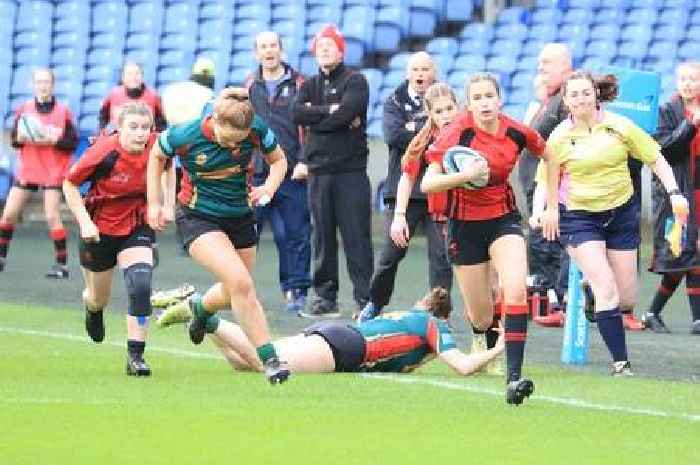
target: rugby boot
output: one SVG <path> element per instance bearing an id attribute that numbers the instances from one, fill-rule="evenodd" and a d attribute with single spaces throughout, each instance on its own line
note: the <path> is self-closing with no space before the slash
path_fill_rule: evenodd
<path id="1" fill-rule="evenodd" d="M 357 319 L 361 323 L 366 322 L 371 320 L 379 316 L 381 312 L 381 308 L 370 300 L 362 309 L 359 313 Z"/>
<path id="2" fill-rule="evenodd" d="M 337 302 L 325 299 L 320 297 L 313 300 L 310 305 L 310 308 L 299 311 L 298 315 L 302 317 L 311 318 L 336 318 L 340 317 L 340 313 Z"/>
<path id="3" fill-rule="evenodd" d="M 691 325 L 690 334 L 696 335 L 700 335 L 700 320 L 695 320 Z"/>
<path id="4" fill-rule="evenodd" d="M 288 380 L 291 374 L 288 363 L 285 361 L 280 361 L 277 357 L 273 357 L 264 362 L 264 369 L 265 375 L 270 383 L 270 384 L 275 385 L 283 383 Z"/>
<path id="5" fill-rule="evenodd" d="M 86 306 L 85 313 L 85 325 L 86 331 L 92 340 L 97 343 L 101 343 L 104 339 L 105 335 L 105 331 L 103 317 L 103 312 L 102 310 L 95 312 L 88 311 Z"/>
<path id="6" fill-rule="evenodd" d="M 162 329 L 173 325 L 186 323 L 192 320 L 193 314 L 188 301 L 182 301 L 172 304 L 157 317 L 155 324 L 156 327 Z"/>
<path id="7" fill-rule="evenodd" d="M 655 333 L 666 334 L 671 332 L 664 322 L 660 316 L 652 313 L 647 313 L 644 322 L 645 326 Z"/>
<path id="8" fill-rule="evenodd" d="M 152 294 L 151 299 L 151 305 L 155 308 L 167 308 L 172 305 L 185 300 L 193 294 L 196 290 L 194 286 L 187 283 L 185 283 L 176 288 L 168 290 L 158 291 Z"/>
<path id="9" fill-rule="evenodd" d="M 626 377 L 634 375 L 631 369 L 631 365 L 629 361 L 619 361 L 611 363 L 611 374 L 616 377 Z"/>
<path id="10" fill-rule="evenodd" d="M 506 403 L 513 405 L 519 405 L 534 392 L 534 383 L 528 379 L 521 379 L 519 380 L 508 382 L 506 393 Z"/>
<path id="11" fill-rule="evenodd" d="M 627 312 L 622 314 L 623 325 L 626 330 L 633 331 L 643 331 L 645 328 L 644 322 L 636 317 L 633 312 Z"/>
<path id="12" fill-rule="evenodd" d="M 54 264 L 51 268 L 45 275 L 46 278 L 53 279 L 69 279 L 69 273 L 68 268 L 66 265 Z"/>
<path id="13" fill-rule="evenodd" d="M 129 376 L 137 376 L 135 377 L 150 376 L 151 374 L 151 370 L 149 366 L 146 362 L 142 357 L 136 357 L 128 353 L 126 361 L 126 374 Z"/>

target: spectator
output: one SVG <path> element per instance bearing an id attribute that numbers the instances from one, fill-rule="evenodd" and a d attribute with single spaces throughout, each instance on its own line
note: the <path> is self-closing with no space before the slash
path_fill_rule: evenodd
<path id="1" fill-rule="evenodd" d="M 14 184 L 9 192 L 0 222 L 0 272 L 4 269 L 8 250 L 16 222 L 31 194 L 41 189 L 44 196 L 44 209 L 50 236 L 54 243 L 55 263 L 46 275 L 47 278 L 67 279 L 69 275 L 67 265 L 66 232 L 61 218 L 60 209 L 62 197 L 61 186 L 70 164 L 72 153 L 78 145 L 78 136 L 71 112 L 66 106 L 58 102 L 53 94 L 54 86 L 54 76 L 52 70 L 41 68 L 34 71 L 32 77 L 35 98 L 24 103 L 17 109 L 11 137 L 12 145 L 18 149 L 19 165 Z"/>
<path id="2" fill-rule="evenodd" d="M 311 230 L 307 196 L 307 168 L 302 157 L 303 153 L 301 149 L 302 135 L 300 127 L 292 121 L 293 105 L 304 78 L 282 59 L 282 44 L 278 33 L 268 31 L 258 34 L 255 41 L 255 52 L 259 65 L 257 72 L 248 79 L 247 85 L 254 110 L 273 130 L 287 157 L 287 171 L 283 181 L 270 203 L 256 207 L 257 233 L 260 238 L 265 221 L 269 221 L 278 253 L 279 284 L 287 302 L 287 310 L 296 313 L 304 309 L 310 282 L 310 238 Z M 263 185 L 269 173 L 269 167 L 257 153 L 254 158 L 253 186 Z"/>
<path id="3" fill-rule="evenodd" d="M 399 263 L 405 256 L 410 238 L 414 235 L 419 224 L 423 224 L 428 241 L 429 279 L 431 288 L 440 287 L 451 290 L 452 275 L 445 251 L 445 241 L 442 233 L 443 225 L 434 222 L 429 211 L 427 196 L 419 188 L 427 163 L 420 162 L 414 178 L 407 177 L 402 183 L 402 158 L 412 140 L 427 123 L 431 128 L 431 139 L 444 125 L 439 116 L 447 113 L 451 116 L 456 115 L 457 105 L 449 88 L 441 92 L 435 91 L 431 97 L 436 101 L 441 98 L 439 107 L 440 113 L 429 113 L 435 102 L 426 102 L 426 91 L 434 83 L 436 72 L 435 65 L 431 57 L 425 51 L 412 54 L 407 66 L 407 79 L 389 96 L 384 104 L 384 114 L 383 123 L 385 140 L 389 148 L 389 163 L 385 187 L 384 202 L 387 207 L 385 221 L 385 241 L 370 286 L 370 301 L 360 314 L 361 322 L 373 318 L 390 302 Z M 392 238 L 393 232 L 398 229 L 399 242 Z M 408 198 L 398 202 L 398 197 L 406 194 Z M 443 118 L 445 124 L 452 120 Z M 397 193 L 402 188 L 408 192 Z M 411 187 L 406 186 L 411 181 Z"/>
<path id="4" fill-rule="evenodd" d="M 653 188 L 654 236 L 654 252 L 650 270 L 662 275 L 661 283 L 652 301 L 646 316 L 646 324 L 653 332 L 666 333 L 670 332 L 660 315 L 665 305 L 684 277 L 693 320 L 690 333 L 700 335 L 700 258 L 698 254 L 698 224 L 700 224 L 700 176 L 698 170 L 700 151 L 700 69 L 699 62 L 687 62 L 679 65 L 676 70 L 677 95 L 661 108 L 659 126 L 656 134 L 662 153 L 671 166 L 681 192 L 690 202 L 690 213 L 686 229 L 687 236 L 680 251 L 673 252 L 667 239 L 667 228 L 672 224 L 673 214 L 669 200 L 658 178 L 654 178 Z"/>
<path id="5" fill-rule="evenodd" d="M 306 126 L 309 130 L 304 149 L 308 170 L 308 195 L 313 224 L 314 266 L 312 282 L 317 296 L 308 310 L 300 312 L 301 316 L 316 317 L 339 316 L 337 300 L 338 285 L 338 257 L 337 228 L 342 237 L 349 272 L 353 285 L 353 296 L 359 311 L 369 301 L 369 283 L 373 268 L 371 233 L 370 183 L 366 172 L 368 151 L 366 136 L 366 118 L 369 95 L 368 83 L 362 74 L 349 69 L 343 63 L 345 44 L 343 36 L 334 25 L 326 25 L 314 37 L 311 47 L 319 66 L 319 74 L 312 77 L 302 85 L 293 110 L 293 122 Z"/>
<path id="6" fill-rule="evenodd" d="M 117 119 L 119 112 L 119 107 L 128 102 L 140 101 L 146 104 L 152 110 L 154 117 L 154 122 L 156 131 L 161 131 L 165 129 L 166 125 L 160 98 L 155 91 L 147 87 L 143 79 L 143 71 L 140 65 L 133 62 L 126 62 L 123 68 L 120 85 L 113 88 L 106 97 L 102 104 L 99 114 L 99 128 L 101 132 L 111 133 L 117 126 Z"/>

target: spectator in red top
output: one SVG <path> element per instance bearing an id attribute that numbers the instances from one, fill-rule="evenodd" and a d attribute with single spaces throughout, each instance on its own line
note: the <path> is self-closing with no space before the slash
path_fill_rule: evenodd
<path id="1" fill-rule="evenodd" d="M 492 261 L 499 278 L 505 315 L 505 330 L 507 369 L 507 402 L 518 405 L 535 388 L 531 380 L 520 378 L 527 330 L 526 278 L 527 272 L 527 259 L 520 218 L 508 178 L 522 149 L 527 148 L 532 153 L 545 158 L 545 142 L 537 132 L 501 113 L 500 108 L 502 104 L 498 83 L 492 75 L 478 72 L 469 81 L 466 87 L 467 109 L 459 114 L 453 122 L 439 134 L 435 142 L 428 150 L 426 157 L 430 163 L 420 187 L 426 192 L 449 191 L 451 196 L 448 212 L 448 254 L 471 322 L 477 329 L 486 330 L 492 325 L 494 317 L 490 266 Z M 487 162 L 475 161 L 459 173 L 445 174 L 443 170 L 443 157 L 446 151 L 456 145 L 467 146 L 479 151 Z M 558 213 L 548 209 L 544 223 L 545 236 L 554 238 Z M 465 183 L 483 178 L 488 173 L 488 185 L 477 189 L 465 189 Z M 548 190 L 550 205 L 557 206 L 556 185 L 551 182 Z M 550 162 L 548 171 L 556 169 L 556 165 Z"/>
<path id="2" fill-rule="evenodd" d="M 60 216 L 61 192 L 61 185 L 70 164 L 72 154 L 78 143 L 78 137 L 70 110 L 53 96 L 54 76 L 50 69 L 36 69 L 32 77 L 35 97 L 21 105 L 17 110 L 12 132 L 12 145 L 18 149 L 19 165 L 14 184 L 9 193 L 0 222 L 0 272 L 3 271 L 9 246 L 18 217 L 32 194 L 42 188 L 44 196 L 44 208 L 50 236 L 54 243 L 55 259 L 56 263 L 46 275 L 47 278 L 67 279 L 69 275 L 67 266 L 66 233 Z"/>
<path id="3" fill-rule="evenodd" d="M 150 108 L 154 118 L 155 129 L 160 132 L 166 128 L 166 122 L 162 107 L 161 100 L 157 93 L 145 85 L 143 78 L 143 70 L 139 64 L 132 62 L 127 62 L 123 68 L 121 80 L 121 84 L 113 88 L 102 103 L 99 115 L 99 130 L 108 134 L 113 132 L 105 128 L 109 125 L 113 128 L 118 127 L 117 120 L 120 107 L 125 104 L 131 102 L 141 102 L 146 104 Z"/>
<path id="4" fill-rule="evenodd" d="M 71 169 L 63 185 L 66 200 L 80 227 L 80 260 L 85 280 L 83 299 L 86 312 L 85 322 L 86 330 L 93 341 L 102 342 L 104 335 L 103 311 L 109 300 L 114 267 L 118 264 L 122 270 L 129 299 L 127 322 L 127 358 L 126 371 L 128 375 L 150 376 L 150 368 L 143 358 L 151 308 L 150 300 L 153 264 L 152 246 L 156 233 L 146 224 L 146 169 L 149 152 L 157 136 L 152 132 L 153 118 L 151 111 L 144 103 L 128 103 L 123 105 L 118 120 L 118 133 L 108 136 L 100 136 Z M 92 186 L 84 200 L 80 197 L 79 186 L 89 180 Z M 175 188 L 172 175 L 168 186 Z M 170 205 L 170 221 L 174 205 Z M 174 200 L 174 193 L 165 197 Z"/>

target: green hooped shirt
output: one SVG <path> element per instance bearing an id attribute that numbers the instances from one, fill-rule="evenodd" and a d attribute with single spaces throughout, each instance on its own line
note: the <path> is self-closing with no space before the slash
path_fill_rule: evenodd
<path id="1" fill-rule="evenodd" d="M 181 204 L 197 212 L 218 217 L 240 217 L 248 214 L 251 210 L 248 194 L 247 174 L 252 154 L 259 149 L 265 157 L 277 147 L 277 141 L 273 132 L 261 118 L 255 116 L 249 134 L 236 150 L 228 149 L 216 143 L 213 132 L 206 123 L 212 115 L 208 113 L 192 121 L 170 127 L 159 136 L 158 141 L 161 149 L 166 156 L 171 157 L 179 154 L 181 163 L 186 172 L 178 199 Z"/>

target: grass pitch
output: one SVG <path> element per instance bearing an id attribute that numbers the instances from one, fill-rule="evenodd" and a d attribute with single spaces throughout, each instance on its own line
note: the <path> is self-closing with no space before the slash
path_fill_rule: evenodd
<path id="1" fill-rule="evenodd" d="M 413 374 L 400 376 L 324 375 L 296 375 L 287 384 L 271 388 L 260 374 L 234 373 L 209 343 L 193 347 L 181 327 L 151 333 L 146 356 L 154 371 L 150 380 L 124 376 L 125 338 L 123 283 L 116 274 L 114 302 L 106 318 L 107 338 L 102 345 L 93 344 L 84 333 L 79 298 L 81 282 L 75 262 L 71 262 L 72 279 L 67 282 L 45 281 L 41 275 L 50 262 L 50 246 L 41 229 L 21 228 L 13 244 L 7 271 L 0 276 L 0 465 L 153 464 L 381 464 L 470 463 L 493 464 L 700 464 L 697 440 L 700 431 L 699 338 L 687 336 L 687 306 L 682 295 L 675 297 L 667 315 L 674 335 L 628 334 L 631 357 L 639 377 L 615 380 L 605 374 L 606 355 L 595 329 L 591 336 L 591 364 L 587 367 L 574 369 L 558 364 L 562 330 L 532 327 L 527 352 L 526 373 L 536 381 L 536 393 L 521 407 L 506 406 L 502 380 L 486 376 L 462 378 L 435 362 Z M 291 334 L 309 322 L 285 314 L 276 282 L 275 255 L 271 241 L 263 242 L 255 281 L 275 334 Z M 163 265 L 155 272 L 158 286 L 174 286 L 184 278 L 203 287 L 211 280 L 185 257 L 178 257 L 168 236 L 162 242 Z M 400 309 L 424 292 L 415 284 L 425 281 L 425 255 L 419 240 L 400 269 L 399 283 L 412 283 L 410 288 L 398 286 L 394 301 Z M 340 300 L 347 316 L 353 310 L 345 276 Z M 462 348 L 469 342 L 458 314 L 453 319 Z M 646 274 L 641 300 L 648 299 L 656 281 Z"/>

